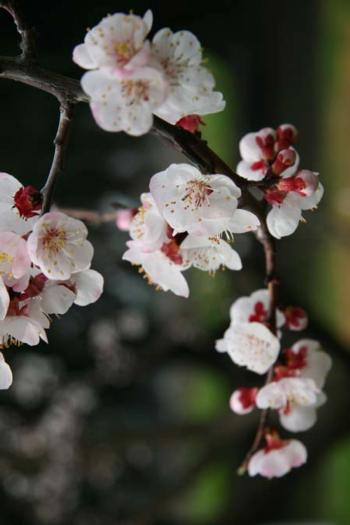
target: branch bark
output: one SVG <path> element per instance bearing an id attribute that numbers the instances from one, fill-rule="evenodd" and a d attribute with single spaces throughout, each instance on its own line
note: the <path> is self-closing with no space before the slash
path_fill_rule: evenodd
<path id="1" fill-rule="evenodd" d="M 64 156 L 68 141 L 73 108 L 68 102 L 60 106 L 60 113 L 58 129 L 54 142 L 55 149 L 50 171 L 46 182 L 41 191 L 43 197 L 42 214 L 43 214 L 49 211 L 52 204 L 52 200 L 58 177 L 59 177 L 63 170 L 64 164 Z"/>

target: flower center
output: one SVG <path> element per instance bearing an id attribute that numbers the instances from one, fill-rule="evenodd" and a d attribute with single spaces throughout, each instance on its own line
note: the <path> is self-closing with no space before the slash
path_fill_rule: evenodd
<path id="1" fill-rule="evenodd" d="M 249 317 L 249 322 L 257 322 L 264 323 L 266 320 L 267 316 L 267 312 L 265 308 L 263 302 L 259 301 L 254 305 L 254 309 L 253 312 Z"/>
<path id="2" fill-rule="evenodd" d="M 66 238 L 66 233 L 63 229 L 52 227 L 47 227 L 44 235 L 42 241 L 45 250 L 46 250 L 52 254 L 57 254 L 65 247 L 67 239 Z"/>
<path id="3" fill-rule="evenodd" d="M 121 84 L 122 84 L 122 92 L 124 96 L 130 99 L 129 104 L 133 104 L 137 100 L 141 99 L 145 101 L 149 101 L 149 82 L 145 80 L 132 80 L 123 80 Z"/>
<path id="4" fill-rule="evenodd" d="M 169 242 L 165 243 L 161 246 L 161 250 L 173 263 L 178 264 L 182 264 L 183 260 L 182 256 L 179 252 L 180 248 L 175 239 Z"/>
<path id="5" fill-rule="evenodd" d="M 134 54 L 134 49 L 130 41 L 120 41 L 120 42 L 116 42 L 113 47 L 113 50 L 117 56 L 117 61 L 122 64 L 126 64 Z"/>
<path id="6" fill-rule="evenodd" d="M 206 205 L 210 206 L 209 200 L 209 196 L 213 193 L 213 190 L 207 182 L 206 180 L 195 180 L 190 181 L 186 184 L 184 197 L 183 195 L 182 200 L 185 204 L 185 210 L 191 207 L 194 209 L 201 207 L 206 204 Z"/>

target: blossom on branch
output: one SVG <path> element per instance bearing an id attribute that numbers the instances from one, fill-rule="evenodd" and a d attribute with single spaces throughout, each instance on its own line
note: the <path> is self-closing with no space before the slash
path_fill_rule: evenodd
<path id="1" fill-rule="evenodd" d="M 260 222 L 252 212 L 237 209 L 240 190 L 229 178 L 223 175 L 204 175 L 196 168 L 187 164 L 172 164 L 168 169 L 153 176 L 150 182 L 150 192 L 141 196 L 142 205 L 132 219 L 129 226 L 130 235 L 132 240 L 127 243 L 128 249 L 122 258 L 141 268 L 149 282 L 158 286 L 165 291 L 170 290 L 177 295 L 188 297 L 189 291 L 183 272 L 191 267 L 214 273 L 220 268 L 228 268 L 232 270 L 239 270 L 243 267 L 238 254 L 224 237 L 232 241 L 234 232 L 241 233 L 256 230 Z"/>
<path id="2" fill-rule="evenodd" d="M 153 115 L 157 115 L 174 125 L 184 118 L 196 117 L 199 121 L 191 122 L 191 132 L 199 124 L 201 115 L 217 112 L 224 109 L 225 104 L 221 93 L 213 91 L 215 83 L 212 75 L 202 63 L 202 50 L 197 38 L 187 30 L 174 33 L 169 29 L 162 29 L 155 35 L 152 42 L 146 39 L 152 25 L 152 13 L 148 10 L 143 18 L 132 14 L 127 15 L 120 13 L 108 16 L 87 33 L 83 44 L 76 46 L 73 52 L 73 60 L 81 67 L 88 70 L 81 79 L 82 88 L 90 98 L 90 106 L 94 117 L 99 126 L 108 131 L 124 131 L 131 135 L 139 136 L 148 132 L 153 125 Z M 187 120 L 183 127 L 188 128 Z"/>
<path id="3" fill-rule="evenodd" d="M 169 92 L 164 103 L 157 110 L 155 114 L 174 125 L 184 117 L 195 114 L 199 116 L 222 111 L 225 106 L 222 93 L 214 91 L 215 85 L 214 78 L 207 68 L 203 66 L 202 49 L 199 40 L 190 31 L 181 31 L 174 33 L 167 27 L 157 32 L 152 41 L 152 51 L 155 59 L 161 66 L 169 87 Z"/>
<path id="4" fill-rule="evenodd" d="M 289 431 L 296 432 L 309 430 L 316 423 L 316 408 L 324 402 L 324 396 L 312 379 L 300 377 L 287 377 L 277 381 L 273 381 L 268 384 L 259 390 L 256 399 L 256 406 L 261 409 L 265 409 L 270 408 L 279 411 L 281 425 Z"/>
<path id="5" fill-rule="evenodd" d="M 5 173 L 0 173 L 0 231 L 5 232 L 12 232 L 21 235 L 28 233 L 32 228 L 38 217 L 41 207 L 42 200 L 40 192 L 32 186 L 28 186 L 24 187 L 16 178 L 9 174 Z"/>
<path id="6" fill-rule="evenodd" d="M 266 446 L 253 454 L 248 463 L 248 472 L 250 476 L 260 475 L 269 479 L 282 477 L 289 472 L 293 468 L 301 467 L 307 460 L 307 452 L 305 447 L 299 440 L 282 440 L 277 433 L 271 431 L 265 434 Z"/>
<path id="7" fill-rule="evenodd" d="M 5 230 L 0 229 L 0 348 L 23 344 L 36 345 L 42 340 L 47 342 L 46 330 L 50 327 L 51 320 L 48 315 L 65 313 L 74 303 L 81 306 L 95 302 L 103 291 L 103 278 L 99 273 L 90 269 L 93 252 L 92 246 L 87 239 L 87 229 L 83 223 L 60 212 L 50 212 L 38 217 L 41 206 L 41 198 L 32 186 L 23 187 L 15 178 L 7 174 L 0 174 L 0 213 L 5 221 L 1 224 Z M 12 374 L 0 354 L 0 388 L 8 388 L 12 380 Z"/>
<path id="8" fill-rule="evenodd" d="M 223 338 L 216 341 L 216 350 L 220 352 L 226 352 L 237 365 L 244 366 L 249 370 L 258 374 L 265 374 L 275 362 L 278 356 L 280 348 L 280 343 L 278 339 L 265 325 L 258 322 L 251 322 L 249 323 L 243 323 L 231 324 L 224 334 Z"/>
<path id="9" fill-rule="evenodd" d="M 154 175 L 150 182 L 150 191 L 160 211 L 168 223 L 173 229 L 175 234 L 185 232 L 195 235 L 217 235 L 225 231 L 229 231 L 231 223 L 235 216 L 241 191 L 230 178 L 224 175 L 204 175 L 195 167 L 188 164 L 172 164 L 165 170 Z M 251 230 L 257 229 L 259 222 L 253 213 L 246 212 L 248 220 L 251 219 Z M 246 217 L 241 220 L 245 221 Z"/>
<path id="10" fill-rule="evenodd" d="M 267 215 L 267 226 L 271 234 L 277 239 L 292 234 L 297 229 L 299 222 L 303 220 L 302 211 L 315 209 L 323 196 L 323 187 L 319 180 L 318 174 L 309 170 L 298 170 L 299 162 L 299 156 L 294 147 L 297 136 L 297 130 L 291 124 L 283 124 L 275 130 L 271 128 L 264 128 L 257 132 L 249 133 L 241 139 L 239 147 L 242 158 L 237 167 L 237 172 L 242 178 L 260 183 L 261 195 L 272 208 Z"/>
<path id="11" fill-rule="evenodd" d="M 60 212 L 49 212 L 42 216 L 35 224 L 32 232 L 28 238 L 28 251 L 31 259 L 34 264 L 39 267 L 42 272 L 46 277 L 57 280 L 62 280 L 69 279 L 71 275 L 80 271 L 85 270 L 90 267 L 93 254 L 93 248 L 90 242 L 86 240 L 87 234 L 87 228 L 81 221 L 72 218 Z"/>

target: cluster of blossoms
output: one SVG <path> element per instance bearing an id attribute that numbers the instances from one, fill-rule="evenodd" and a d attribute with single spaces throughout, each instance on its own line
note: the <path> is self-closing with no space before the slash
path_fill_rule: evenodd
<path id="1" fill-rule="evenodd" d="M 159 30 L 152 40 L 148 39 L 153 19 L 151 10 L 142 17 L 118 13 L 107 17 L 87 33 L 84 42 L 74 48 L 73 60 L 86 71 L 81 80 L 82 88 L 89 98 L 91 110 L 98 125 L 108 131 L 123 131 L 135 137 L 146 133 L 152 128 L 154 115 L 191 132 L 197 132 L 202 116 L 224 110 L 223 94 L 216 92 L 214 78 L 203 64 L 202 50 L 198 39 L 188 31 L 173 32 L 167 28 Z M 58 211 L 42 214 L 42 194 L 31 186 L 24 187 L 11 175 L 0 173 L 0 349 L 24 343 L 32 346 L 47 340 L 46 331 L 50 327 L 51 316 L 64 314 L 74 304 L 84 306 L 97 300 L 103 292 L 103 277 L 90 267 L 94 249 L 87 239 L 87 229 L 83 223 Z M 131 235 L 123 259 L 139 267 L 152 285 L 188 298 L 189 288 L 183 272 L 191 267 L 212 273 L 221 268 L 240 270 L 243 262 L 231 245 L 234 234 L 256 231 L 261 223 L 254 213 L 238 208 L 241 191 L 231 178 L 221 174 L 203 174 L 191 164 L 171 164 L 151 178 L 148 193 L 141 194 L 141 206 L 137 209 L 119 211 L 116 224 Z M 306 431 L 315 424 L 318 409 L 326 400 L 323 387 L 332 362 L 316 340 L 302 339 L 289 348 L 280 348 L 283 330 L 299 331 L 306 328 L 309 319 L 300 307 L 289 307 L 272 311 L 272 298 L 267 290 L 258 290 L 250 296 L 238 299 L 230 308 L 231 324 L 216 345 L 218 351 L 227 353 L 236 364 L 258 374 L 268 374 L 264 387 L 242 387 L 231 394 L 231 409 L 238 414 L 247 414 L 256 409 L 277 411 L 281 426 L 291 432 Z M 253 182 L 252 194 L 256 199 L 264 235 L 267 229 L 277 239 L 292 234 L 303 219 L 302 211 L 316 208 L 324 192 L 317 173 L 299 169 L 299 156 L 295 148 L 297 132 L 293 125 L 283 124 L 276 129 L 268 128 L 243 136 L 239 146 L 242 159 L 236 168 L 239 176 Z M 266 446 L 250 455 L 247 467 L 251 476 L 279 477 L 306 462 L 307 451 L 300 441 L 281 438 L 275 429 L 265 426 L 264 417 L 261 432 Z M 0 352 L 0 388 L 8 388 L 12 381 L 12 372 Z M 266 223 L 262 214 L 267 209 Z"/>
<path id="2" fill-rule="evenodd" d="M 84 306 L 96 301 L 102 293 L 103 279 L 99 273 L 90 269 L 93 252 L 93 247 L 87 239 L 87 229 L 82 222 L 56 211 L 40 215 L 42 201 L 40 192 L 31 186 L 24 187 L 11 175 L 0 172 L 0 348 L 5 348 L 11 344 L 18 345 L 25 343 L 31 346 L 36 345 L 42 340 L 47 341 L 46 331 L 50 325 L 50 316 L 64 314 L 74 304 Z M 8 388 L 12 381 L 11 370 L 0 353 L 0 388 Z"/>
<path id="3" fill-rule="evenodd" d="M 122 229 L 128 229 L 132 240 L 127 242 L 128 250 L 123 254 L 123 259 L 141 267 L 150 281 L 165 291 L 170 290 L 180 296 L 188 297 L 189 293 L 188 285 L 183 275 L 183 271 L 192 267 L 213 273 L 221 267 L 226 267 L 232 270 L 240 270 L 242 266 L 241 260 L 238 254 L 223 237 L 233 240 L 233 234 L 257 230 L 259 222 L 255 215 L 249 211 L 238 209 L 238 202 L 241 192 L 231 179 L 223 175 L 204 175 L 196 168 L 187 164 L 172 164 L 169 168 L 154 175 L 150 181 L 150 192 L 141 196 L 142 205 L 139 209 L 121 213 L 117 222 Z"/>
<path id="4" fill-rule="evenodd" d="M 276 410 L 282 427 L 291 432 L 299 432 L 308 430 L 316 423 L 317 409 L 325 402 L 326 397 L 322 390 L 331 365 L 331 359 L 321 348 L 317 341 L 310 339 L 300 339 L 291 348 L 281 349 L 280 341 L 283 329 L 298 331 L 305 329 L 308 321 L 305 313 L 301 308 L 290 306 L 282 310 L 278 309 L 276 313 L 277 336 L 273 334 L 269 325 L 269 295 L 267 290 L 258 290 L 248 297 L 241 297 L 232 304 L 230 313 L 231 323 L 224 335 L 223 339 L 217 341 L 216 348 L 219 352 L 226 352 L 235 363 L 259 374 L 264 374 L 273 366 L 271 378 L 263 387 L 243 387 L 233 392 L 229 404 L 234 412 L 241 415 L 248 414 L 256 408 L 263 410 Z M 251 457 L 248 466 L 248 471 L 251 476 L 258 474 L 269 478 L 282 476 L 292 469 L 305 463 L 307 455 L 304 445 L 296 440 L 282 440 L 276 431 L 266 427 L 264 431 L 266 446 Z"/>
<path id="5" fill-rule="evenodd" d="M 294 147 L 297 136 L 297 131 L 294 126 L 287 124 L 282 124 L 275 130 L 271 128 L 264 128 L 257 132 L 248 133 L 241 140 L 239 146 L 242 159 L 237 166 L 237 173 L 242 177 L 250 181 L 261 183 L 262 190 L 262 196 L 272 208 L 267 215 L 267 226 L 271 234 L 277 239 L 292 234 L 297 229 L 299 222 L 303 220 L 302 211 L 316 208 L 323 195 L 323 187 L 319 180 L 318 174 L 309 170 L 299 170 L 299 156 Z"/>
<path id="6" fill-rule="evenodd" d="M 76 46 L 73 53 L 73 59 L 79 66 L 90 71 L 84 74 L 81 81 L 82 87 L 90 98 L 90 106 L 95 119 L 99 126 L 108 131 L 123 131 L 136 136 L 147 133 L 151 128 L 154 114 L 172 124 L 180 123 L 186 129 L 195 130 L 200 122 L 199 116 L 224 110 L 225 103 L 221 93 L 214 91 L 215 82 L 211 73 L 203 65 L 202 50 L 198 39 L 189 31 L 172 32 L 169 28 L 160 29 L 150 42 L 147 37 L 151 29 L 153 20 L 152 11 L 147 11 L 143 18 L 132 14 L 127 15 L 120 13 L 108 16 L 86 34 L 83 44 Z"/>

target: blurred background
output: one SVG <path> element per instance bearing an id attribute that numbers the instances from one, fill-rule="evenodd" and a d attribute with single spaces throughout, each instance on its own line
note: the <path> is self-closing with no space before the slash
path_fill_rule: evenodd
<path id="1" fill-rule="evenodd" d="M 257 421 L 255 414 L 240 418 L 229 412 L 228 401 L 231 392 L 243 383 L 253 383 L 256 378 L 235 366 L 227 356 L 215 353 L 214 342 L 228 326 L 228 308 L 235 299 L 263 286 L 263 255 L 253 236 L 236 236 L 236 245 L 245 263 L 243 272 L 220 272 L 213 278 L 195 269 L 190 275 L 191 298 L 186 300 L 150 288 L 133 267 L 121 261 L 127 236 L 117 231 L 113 223 L 89 227 L 96 254 L 93 267 L 103 273 L 106 283 L 103 299 L 88 308 L 73 308 L 64 318 L 55 320 L 49 333 L 49 345 L 6 350 L 6 358 L 14 369 L 15 380 L 11 390 L 0 395 L 0 525 L 280 525 L 350 525 L 350 398 L 349 394 L 350 356 L 349 230 L 350 226 L 350 0 L 298 0 L 283 2 L 276 0 L 217 0 L 207 7 L 200 1 L 101 1 L 85 0 L 45 2 L 28 0 L 22 5 L 37 31 L 41 65 L 79 79 L 82 72 L 71 61 L 72 48 L 83 40 L 86 28 L 95 25 L 105 14 L 133 9 L 137 15 L 152 7 L 155 19 L 154 30 L 166 26 L 193 31 L 202 42 L 209 65 L 227 102 L 226 112 L 205 118 L 204 135 L 212 147 L 234 167 L 238 159 L 238 140 L 245 132 L 290 121 L 299 129 L 301 166 L 319 172 L 327 191 L 317 214 L 310 213 L 295 235 L 279 242 L 278 264 L 283 286 L 283 302 L 300 304 L 308 309 L 311 325 L 307 335 L 318 338 L 335 361 L 327 386 L 328 402 L 319 412 L 318 425 L 301 437 L 309 449 L 308 465 L 279 480 L 239 478 L 235 472 L 252 441 Z M 183 158 L 152 135 L 138 139 L 104 132 L 95 125 L 87 105 L 79 105 L 76 110 L 66 166 L 55 197 L 59 206 L 111 211 L 113 202 L 135 205 L 141 192 L 147 191 L 150 175 Z M 57 102 L 46 93 L 6 80 L 0 80 L 0 168 L 25 182 L 42 187 L 50 166 L 58 114 Z M 16 55 L 18 38 L 8 13 L 0 12 L 0 55 Z"/>

